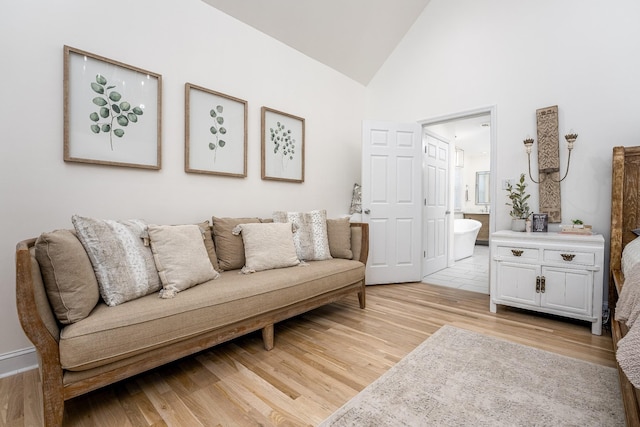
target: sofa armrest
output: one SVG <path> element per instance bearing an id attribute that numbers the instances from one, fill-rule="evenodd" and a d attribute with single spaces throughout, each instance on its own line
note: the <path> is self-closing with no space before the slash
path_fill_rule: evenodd
<path id="1" fill-rule="evenodd" d="M 353 254 L 353 259 L 361 262 L 366 265 L 369 251 L 369 232 L 368 223 L 354 222 L 350 224 L 351 226 L 351 247 Z"/>
<path id="2" fill-rule="evenodd" d="M 58 343 L 60 332 L 60 327 L 50 306 L 38 264 L 34 252 L 35 239 L 29 239 L 18 243 L 16 247 L 16 301 L 19 320 L 24 331 L 30 340 L 40 352 L 50 352 L 58 353 Z"/>

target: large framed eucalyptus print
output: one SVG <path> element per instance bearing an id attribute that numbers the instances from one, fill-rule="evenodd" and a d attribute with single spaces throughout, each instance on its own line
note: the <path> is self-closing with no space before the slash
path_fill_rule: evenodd
<path id="1" fill-rule="evenodd" d="M 159 74 L 64 45 L 64 161 L 152 169 L 161 169 L 161 118 L 162 78 Z"/>

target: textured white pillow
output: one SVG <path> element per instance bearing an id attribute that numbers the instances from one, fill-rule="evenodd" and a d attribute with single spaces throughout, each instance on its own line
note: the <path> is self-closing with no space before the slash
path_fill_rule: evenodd
<path id="1" fill-rule="evenodd" d="M 313 260 L 324 260 L 332 258 L 328 240 L 326 210 L 315 210 L 306 213 L 298 212 L 287 212 L 277 211 L 273 213 L 273 218 L 274 222 L 279 223 L 289 222 L 293 224 L 297 227 L 293 237 L 296 250 L 299 259 L 304 261 Z"/>
<path id="2" fill-rule="evenodd" d="M 161 298 L 173 298 L 178 292 L 193 286 L 219 277 L 219 273 L 215 271 L 210 261 L 205 245 L 203 232 L 198 225 L 149 225 L 148 230 L 151 247 L 156 266 L 161 280 L 163 289 L 160 294 Z"/>
<path id="3" fill-rule="evenodd" d="M 151 251 L 144 243 L 147 225 L 141 220 L 132 220 L 120 221 L 95 219 L 73 215 L 72 220 L 78 238 L 86 250 L 94 270 L 98 283 L 101 296 L 107 305 L 112 306 L 152 293 L 160 289 L 161 285 Z"/>
<path id="4" fill-rule="evenodd" d="M 245 265 L 242 269 L 242 273 L 248 273 L 272 269 L 294 266 L 300 264 L 294 245 L 292 229 L 292 225 L 288 223 L 250 223 L 246 224 L 241 224 L 234 228 L 233 233 L 237 235 L 241 232 L 245 251 Z"/>

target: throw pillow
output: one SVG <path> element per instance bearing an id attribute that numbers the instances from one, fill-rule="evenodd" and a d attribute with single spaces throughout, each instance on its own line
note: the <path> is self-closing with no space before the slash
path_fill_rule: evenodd
<path id="1" fill-rule="evenodd" d="M 48 299 L 59 322 L 63 324 L 70 324 L 86 318 L 97 304 L 100 297 L 97 280 L 93 270 L 91 262 L 82 244 L 72 230 L 58 230 L 41 234 L 38 238 L 35 245 L 35 254 L 40 267 Z"/>
<path id="2" fill-rule="evenodd" d="M 257 218 L 220 218 L 213 216 L 213 236 L 220 270 L 228 270 L 241 269 L 245 264 L 245 252 L 242 237 L 232 234 L 232 230 L 239 224 L 254 223 L 258 223 L 261 221 Z"/>
<path id="3" fill-rule="evenodd" d="M 362 194 L 361 185 L 355 182 L 352 192 L 352 198 L 349 213 L 351 215 L 355 213 L 362 213 Z"/>
<path id="4" fill-rule="evenodd" d="M 195 285 L 218 278 L 219 274 L 214 269 L 207 252 L 204 241 L 204 231 L 197 225 L 149 225 L 148 230 L 150 243 L 155 262 L 162 284 L 163 289 L 160 293 L 161 298 L 172 298 L 179 292 Z"/>
<path id="5" fill-rule="evenodd" d="M 296 212 L 287 212 L 277 211 L 273 213 L 274 222 L 291 222 L 298 228 L 294 233 L 294 243 L 296 250 L 299 259 L 304 261 L 315 260 L 325 260 L 331 258 L 327 232 L 326 214 L 326 210 L 315 210 L 306 213 Z"/>
<path id="6" fill-rule="evenodd" d="M 214 244 L 213 239 L 210 222 L 208 220 L 203 222 L 198 224 L 198 225 L 204 233 L 204 243 L 210 260 L 213 267 L 218 272 L 220 269 Z"/>
<path id="7" fill-rule="evenodd" d="M 288 223 L 251 223 L 237 225 L 232 232 L 235 234 L 241 234 L 243 240 L 246 262 L 241 272 L 248 273 L 272 269 L 294 266 L 300 263 L 297 257 L 293 240 L 292 225 Z"/>
<path id="8" fill-rule="evenodd" d="M 97 279 L 101 295 L 107 306 L 115 306 L 125 302 L 157 291 L 161 288 L 161 284 L 150 248 L 143 243 L 147 233 L 147 227 L 143 220 L 129 220 L 121 221 L 96 219 L 74 215 L 72 219 L 78 238 L 87 252 Z"/>
<path id="9" fill-rule="evenodd" d="M 333 258 L 353 259 L 353 254 L 351 248 L 351 228 L 349 218 L 345 217 L 346 218 L 331 219 L 327 219 L 327 230 L 330 253 Z"/>

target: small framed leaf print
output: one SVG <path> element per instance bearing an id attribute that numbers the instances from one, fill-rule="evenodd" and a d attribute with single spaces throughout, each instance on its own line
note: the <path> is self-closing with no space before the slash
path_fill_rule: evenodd
<path id="1" fill-rule="evenodd" d="M 262 107 L 261 111 L 262 119 L 261 139 L 262 145 L 262 180 L 274 180 L 300 183 L 304 182 L 305 128 L 305 119 L 266 107 Z"/>
<path id="2" fill-rule="evenodd" d="M 64 45 L 64 161 L 152 169 L 161 169 L 161 107 L 162 79 L 161 75 Z"/>
<path id="3" fill-rule="evenodd" d="M 196 173 L 243 177 L 247 177 L 247 102 L 243 100 L 188 83 L 185 83 L 185 171 L 189 173 Z"/>

